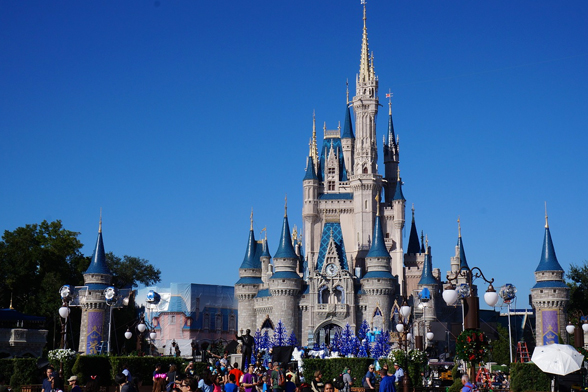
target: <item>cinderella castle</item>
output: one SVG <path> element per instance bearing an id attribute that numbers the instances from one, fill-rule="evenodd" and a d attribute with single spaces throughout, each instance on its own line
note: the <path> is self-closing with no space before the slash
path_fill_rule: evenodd
<path id="1" fill-rule="evenodd" d="M 422 336 L 435 320 L 457 323 L 461 332 L 461 312 L 447 306 L 441 298 L 443 278 L 439 269 L 432 269 L 431 251 L 423 235 L 419 236 L 412 207 L 410 232 L 407 245 L 403 240 L 406 204 L 399 167 L 399 140 L 396 136 L 393 124 L 391 103 L 388 104 L 388 128 L 382 146 L 384 173 L 379 172 L 376 121 L 380 105 L 378 94 L 378 78 L 374 71 L 374 61 L 369 52 L 365 2 L 363 8 L 363 30 L 359 71 L 356 77 L 355 96 L 347 103 L 343 128 L 331 130 L 324 128 L 322 146 L 318 150 L 316 124 L 314 119 L 306 171 L 302 177 L 303 197 L 303 240 L 296 230 L 291 233 L 286 207 L 279 244 L 272 258 L 266 239 L 256 240 L 253 228 L 253 215 L 244 259 L 239 269 L 239 279 L 235 285 L 235 296 L 238 301 L 238 331 L 272 329 L 280 319 L 288 331 L 293 331 L 303 346 L 326 342 L 347 323 L 356 331 L 365 319 L 372 330 L 393 330 L 398 318 L 398 308 L 402 298 L 407 298 L 413 306 L 415 319 L 423 320 L 424 328 L 414 336 Z M 541 262 L 540 268 L 556 265 L 561 272 L 540 275 L 537 288 L 545 296 L 544 289 L 555 284 L 559 296 L 558 311 L 560 315 L 567 304 L 561 268 L 557 262 Z M 459 229 L 457 244 L 449 273 L 455 273 L 468 265 Z M 561 331 L 564 324 L 557 316 L 551 331 Z M 446 333 L 439 333 L 439 340 L 443 340 Z M 556 254 L 544 256 L 553 259 Z"/>

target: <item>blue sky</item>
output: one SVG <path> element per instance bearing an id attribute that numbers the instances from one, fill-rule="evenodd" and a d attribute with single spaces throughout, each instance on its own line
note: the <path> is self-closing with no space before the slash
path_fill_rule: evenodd
<path id="1" fill-rule="evenodd" d="M 97 231 L 101 206 L 106 250 L 146 258 L 162 270 L 162 284 L 185 282 L 232 285 L 237 279 L 247 240 L 250 209 L 254 210 L 256 236 L 267 226 L 270 251 L 275 251 L 283 214 L 284 195 L 288 195 L 290 224 L 301 226 L 301 184 L 315 109 L 320 131 L 324 121 L 331 130 L 344 120 L 346 79 L 353 95 L 360 54 L 362 10 L 359 0 L 275 2 L 197 1 L 4 1 L 0 1 L 0 159 L 3 174 L 0 198 L 0 230 L 11 230 L 29 223 L 60 219 L 68 229 L 80 232 L 85 254 L 91 254 Z M 369 41 L 380 83 L 379 150 L 387 122 L 386 91 L 392 89 L 395 130 L 400 137 L 400 161 L 408 218 L 414 202 L 418 229 L 428 234 L 435 268 L 447 271 L 457 238 L 457 216 L 461 216 L 463 241 L 470 266 L 479 266 L 500 285 L 513 282 L 519 289 L 518 307 L 526 307 L 544 236 L 544 204 L 546 200 L 556 252 L 564 270 L 587 259 L 583 246 L 587 233 L 586 137 L 588 105 L 588 1 L 369 1 L 367 6 Z"/>

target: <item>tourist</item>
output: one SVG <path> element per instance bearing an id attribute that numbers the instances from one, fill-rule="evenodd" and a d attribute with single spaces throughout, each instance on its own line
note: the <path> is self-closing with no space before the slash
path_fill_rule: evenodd
<path id="1" fill-rule="evenodd" d="M 286 376 L 286 380 L 284 388 L 284 392 L 295 392 L 297 388 L 296 384 L 292 381 L 292 376 L 291 374 L 287 374 Z"/>
<path id="2" fill-rule="evenodd" d="M 396 386 L 399 387 L 401 386 L 403 381 L 404 375 L 404 371 L 400 366 L 398 363 L 394 363 L 395 373 L 394 372 Z"/>
<path id="3" fill-rule="evenodd" d="M 288 371 L 286 374 L 286 379 L 290 374 L 293 383 L 297 386 L 300 384 L 299 379 L 299 378 L 296 373 L 296 368 L 297 366 L 293 364 L 290 364 L 288 370 Z"/>
<path id="4" fill-rule="evenodd" d="M 240 381 L 244 374 L 239 367 L 239 365 L 236 361 L 233 365 L 233 370 L 232 368 L 229 372 L 229 375 L 233 374 L 235 377 L 235 383 L 238 388 L 240 385 Z"/>
<path id="5" fill-rule="evenodd" d="M 311 383 L 311 388 L 313 392 L 324 392 L 324 386 L 325 386 L 322 381 L 322 374 L 320 370 L 316 370 L 314 374 L 314 378 Z"/>
<path id="6" fill-rule="evenodd" d="M 395 380 L 395 376 L 389 376 L 386 370 L 382 368 L 380 371 L 381 380 L 380 381 L 379 392 L 396 392 L 394 384 Z"/>
<path id="7" fill-rule="evenodd" d="M 334 392 L 334 385 L 330 382 L 328 382 L 324 384 L 324 392 Z"/>
<path id="8" fill-rule="evenodd" d="M 42 385 L 43 392 L 50 392 L 52 391 L 52 387 L 51 383 L 55 377 L 54 370 L 51 366 L 46 369 L 46 378 L 43 380 Z"/>
<path id="9" fill-rule="evenodd" d="M 283 372 L 281 368 L 280 367 L 278 362 L 274 362 L 271 376 L 272 382 L 272 388 L 274 392 L 282 392 L 283 390 L 283 386 L 285 383 L 285 377 Z"/>
<path id="10" fill-rule="evenodd" d="M 78 384 L 78 380 L 76 375 L 72 376 L 67 380 L 71 388 L 70 392 L 82 392 L 82 390 Z"/>
<path id="11" fill-rule="evenodd" d="M 351 392 L 351 386 L 353 383 L 353 379 L 350 374 L 351 370 L 347 367 L 345 367 L 343 371 L 343 381 L 344 383 L 343 392 Z"/>
<path id="12" fill-rule="evenodd" d="M 469 375 L 465 374 L 463 376 L 462 374 L 461 380 L 463 387 L 461 390 L 461 392 L 473 392 L 474 388 L 473 384 L 470 383 Z"/>
<path id="13" fill-rule="evenodd" d="M 362 383 L 364 388 L 367 392 L 374 391 L 375 387 L 376 377 L 374 373 L 374 365 L 370 365 L 366 374 L 363 379 Z"/>
<path id="14" fill-rule="evenodd" d="M 257 375 L 254 374 L 254 364 L 249 364 L 247 373 L 243 376 L 242 383 L 243 388 L 244 386 L 245 392 L 256 392 L 256 388 L 255 388 L 258 383 Z"/>
<path id="15" fill-rule="evenodd" d="M 187 377 L 192 378 L 195 376 L 195 372 L 194 363 L 193 361 L 190 361 L 186 367 L 184 373 L 185 373 Z"/>
<path id="16" fill-rule="evenodd" d="M 115 381 L 120 387 L 120 392 L 132 392 L 132 387 L 129 383 L 127 379 L 127 376 L 121 372 L 122 373 L 118 373 L 115 377 Z"/>
<path id="17" fill-rule="evenodd" d="M 225 392 L 238 392 L 239 388 L 236 384 L 235 375 L 233 374 L 229 374 L 228 377 L 229 382 L 225 384 Z"/>

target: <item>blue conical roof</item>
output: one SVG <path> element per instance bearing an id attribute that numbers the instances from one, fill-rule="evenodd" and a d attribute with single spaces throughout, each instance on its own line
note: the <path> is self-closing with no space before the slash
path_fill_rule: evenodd
<path id="1" fill-rule="evenodd" d="M 312 157 L 310 155 L 307 159 L 307 164 L 305 176 L 304 175 L 303 181 L 306 180 L 318 180 L 314 166 L 314 162 Z"/>
<path id="2" fill-rule="evenodd" d="M 433 285 L 437 283 L 436 279 L 433 277 L 432 270 L 432 261 L 429 252 L 425 253 L 425 257 L 422 275 L 420 280 L 418 284 L 421 285 Z"/>
<path id="3" fill-rule="evenodd" d="M 388 142 L 390 146 L 394 145 L 395 146 L 396 144 L 394 128 L 393 124 L 392 113 L 390 108 L 389 118 L 388 131 Z"/>
<path id="4" fill-rule="evenodd" d="M 95 248 L 92 256 L 92 260 L 85 274 L 100 274 L 111 275 L 111 272 L 108 267 L 106 263 L 105 253 L 102 234 L 101 230 L 99 230 L 98 236 Z"/>
<path id="5" fill-rule="evenodd" d="M 540 262 L 536 270 L 537 271 L 563 271 L 557 259 L 552 240 L 550 233 L 549 227 L 546 227 L 544 241 L 542 250 Z"/>
<path id="6" fill-rule="evenodd" d="M 255 239 L 253 230 L 251 229 L 249 233 L 249 236 L 245 255 L 242 263 L 239 269 L 261 269 L 261 264 L 259 260 L 256 256 L 257 244 Z"/>
<path id="7" fill-rule="evenodd" d="M 402 189 L 402 182 L 400 178 L 399 178 L 396 184 L 395 194 L 394 195 L 393 200 L 406 200 L 403 194 Z"/>
<path id="8" fill-rule="evenodd" d="M 261 256 L 262 257 L 267 257 L 271 258 L 270 252 L 269 251 L 269 247 L 267 239 L 265 239 L 263 245 L 263 250 Z"/>
<path id="9" fill-rule="evenodd" d="M 292 245 L 291 234 L 290 230 L 287 216 L 284 216 L 284 218 L 282 230 L 278 248 L 273 258 L 292 258 L 296 259 L 298 257 L 296 254 Z"/>
<path id="10" fill-rule="evenodd" d="M 387 250 L 384 242 L 384 238 L 380 218 L 379 214 L 376 218 L 373 233 L 373 239 L 370 250 L 366 256 L 367 258 L 372 257 L 381 257 L 390 258 L 389 252 Z"/>
<path id="11" fill-rule="evenodd" d="M 460 235 L 458 238 L 459 253 L 460 261 L 460 269 L 464 268 L 469 269 L 469 267 L 467 261 L 463 244 L 462 238 Z"/>
<path id="12" fill-rule="evenodd" d="M 420 253 L 420 245 L 417 231 L 416 226 L 414 214 L 414 208 L 413 211 L 412 220 L 407 251 L 408 254 L 415 254 Z"/>
<path id="13" fill-rule="evenodd" d="M 352 125 L 350 109 L 349 104 L 346 109 L 345 119 L 344 126 L 343 134 L 341 136 L 342 139 L 349 138 L 353 139 L 354 137 Z"/>

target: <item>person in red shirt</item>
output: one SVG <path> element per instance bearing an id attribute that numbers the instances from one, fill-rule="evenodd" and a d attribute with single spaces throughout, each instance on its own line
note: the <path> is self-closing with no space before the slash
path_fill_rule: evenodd
<path id="1" fill-rule="evenodd" d="M 236 361 L 233 366 L 233 369 L 229 371 L 229 374 L 234 374 L 235 378 L 235 382 L 237 387 L 239 387 L 241 378 L 244 374 L 239 367 L 238 363 Z"/>

